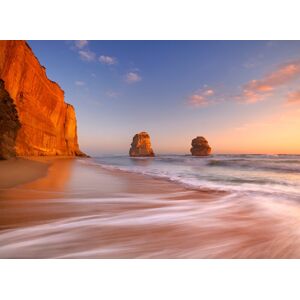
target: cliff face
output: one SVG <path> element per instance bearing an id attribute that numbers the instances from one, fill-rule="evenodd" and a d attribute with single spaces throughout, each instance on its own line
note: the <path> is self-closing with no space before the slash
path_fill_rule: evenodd
<path id="1" fill-rule="evenodd" d="M 83 155 L 78 146 L 76 118 L 74 109 L 71 105 L 64 102 L 64 93 L 57 83 L 52 81 L 47 78 L 45 68 L 41 66 L 38 60 L 26 42 L 22 41 L 0 41 L 0 106 L 3 113 L 0 116 L 1 127 L 0 132 L 0 157 L 5 158 L 16 155 L 21 156 L 56 155 L 66 155 L 70 156 Z"/>
<path id="2" fill-rule="evenodd" d="M 17 135 L 18 130 L 20 129 L 21 125 L 19 121 L 16 108 L 12 100 L 7 92 L 4 88 L 4 82 L 0 79 L 0 158 L 8 158 L 16 155 L 15 150 L 15 142 Z"/>

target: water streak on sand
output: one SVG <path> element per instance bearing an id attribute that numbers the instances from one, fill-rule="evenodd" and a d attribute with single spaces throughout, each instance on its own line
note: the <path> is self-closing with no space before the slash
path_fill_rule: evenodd
<path id="1" fill-rule="evenodd" d="M 256 193 L 240 190 L 222 193 L 218 192 L 186 189 L 177 184 L 139 175 L 105 170 L 95 160 L 74 160 L 72 164 L 61 161 L 56 161 L 47 176 L 34 182 L 3 191 L 0 195 L 0 229 L 0 258 L 7 258 L 172 258 L 300 258 L 300 205 L 291 197 L 287 198 L 271 197 L 272 193 L 260 191 Z M 63 187 L 55 183 L 56 173 L 62 168 L 69 168 L 69 178 Z M 150 167 L 154 160 L 145 161 Z M 203 159 L 199 164 L 205 164 Z M 174 166 L 177 171 L 181 168 Z"/>

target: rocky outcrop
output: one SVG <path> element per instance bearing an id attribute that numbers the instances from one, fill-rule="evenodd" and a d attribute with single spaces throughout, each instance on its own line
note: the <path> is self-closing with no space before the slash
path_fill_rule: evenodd
<path id="1" fill-rule="evenodd" d="M 151 147 L 151 143 L 149 134 L 146 132 L 141 132 L 137 134 L 136 133 L 131 144 L 131 149 L 130 147 L 129 155 L 132 157 L 151 157 L 155 156 L 153 151 Z"/>
<path id="2" fill-rule="evenodd" d="M 0 157 L 5 158 L 12 156 L 65 155 L 69 156 L 84 155 L 79 149 L 77 138 L 77 131 L 76 118 L 74 109 L 71 105 L 64 102 L 64 92 L 58 84 L 48 79 L 45 68 L 41 66 L 31 49 L 25 41 L 0 41 L 0 93 L 1 117 L 0 142 L 1 146 Z"/>
<path id="3" fill-rule="evenodd" d="M 195 156 L 208 156 L 211 152 L 211 148 L 205 138 L 201 136 L 198 136 L 192 140 L 192 147 L 190 150 L 192 155 Z"/>
<path id="4" fill-rule="evenodd" d="M 0 79 L 0 159 L 7 159 L 11 157 L 16 156 L 15 149 L 15 144 L 17 133 L 21 126 L 18 116 L 16 108 L 12 100 L 7 92 L 4 88 L 4 82 Z"/>

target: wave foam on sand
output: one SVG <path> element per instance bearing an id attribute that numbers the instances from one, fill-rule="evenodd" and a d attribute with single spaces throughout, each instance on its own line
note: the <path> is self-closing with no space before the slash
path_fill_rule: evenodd
<path id="1" fill-rule="evenodd" d="M 298 202 L 294 201 L 266 198 L 260 194 L 240 192 L 226 192 L 191 190 L 167 181 L 118 171 L 108 171 L 97 165 L 92 165 L 75 160 L 56 160 L 49 169 L 48 175 L 30 183 L 1 191 L 0 198 L 1 207 L 0 258 L 300 258 L 300 218 Z"/>
<path id="2" fill-rule="evenodd" d="M 198 198 L 191 198 L 190 192 L 182 194 L 170 194 L 167 199 L 164 195 L 155 197 L 147 195 L 100 199 L 65 199 L 58 203 L 62 204 L 81 206 L 92 205 L 97 213 L 88 213 L 74 217 L 69 217 L 36 225 L 4 230 L 0 233 L 0 258 L 7 258 L 30 257 L 37 258 L 230 258 L 269 258 L 300 257 L 300 226 L 299 211 L 295 212 L 294 208 L 284 204 L 277 204 L 271 208 L 265 204 L 261 205 L 258 200 L 252 200 L 247 206 L 243 200 L 228 195 L 216 200 L 202 203 Z M 184 200 L 170 200 L 174 196 L 186 197 Z"/>

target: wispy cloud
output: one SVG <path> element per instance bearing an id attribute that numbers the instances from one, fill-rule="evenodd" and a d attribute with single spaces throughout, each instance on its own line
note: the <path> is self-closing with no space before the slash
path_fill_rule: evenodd
<path id="1" fill-rule="evenodd" d="M 78 49 L 82 49 L 88 46 L 88 41 L 86 40 L 78 40 L 74 42 L 76 48 Z"/>
<path id="2" fill-rule="evenodd" d="M 128 72 L 125 76 L 125 81 L 129 84 L 135 83 L 140 81 L 142 80 L 141 76 L 137 73 L 135 72 Z"/>
<path id="3" fill-rule="evenodd" d="M 85 84 L 85 82 L 81 81 L 75 81 L 75 85 L 80 86 L 84 86 Z"/>
<path id="4" fill-rule="evenodd" d="M 111 65 L 117 64 L 117 59 L 114 57 L 102 55 L 99 58 L 99 60 L 102 64 Z"/>
<path id="5" fill-rule="evenodd" d="M 295 91 L 291 92 L 287 95 L 287 103 L 291 104 L 298 103 L 300 104 L 300 90 Z"/>
<path id="6" fill-rule="evenodd" d="M 189 96 L 187 100 L 187 104 L 194 107 L 204 107 L 209 105 L 213 103 L 214 102 L 212 98 L 212 97 L 215 93 L 216 92 L 212 89 L 206 87 L 196 92 Z"/>
<path id="7" fill-rule="evenodd" d="M 295 61 L 293 62 L 287 63 L 280 66 L 273 72 L 260 79 L 254 79 L 247 83 L 243 86 L 243 90 L 241 94 L 237 96 L 237 100 L 243 102 L 249 103 L 253 103 L 264 100 L 268 97 L 272 95 L 273 91 L 280 87 L 284 86 L 300 76 L 300 61 Z"/>
<path id="8" fill-rule="evenodd" d="M 89 50 L 89 42 L 85 40 L 80 40 L 72 42 L 71 50 L 77 52 L 81 60 L 90 62 L 96 60 L 96 55 L 93 51 Z"/>
<path id="9" fill-rule="evenodd" d="M 117 98 L 119 95 L 120 94 L 114 91 L 110 90 L 108 91 L 104 94 L 107 94 L 105 95 L 111 98 Z"/>
<path id="10" fill-rule="evenodd" d="M 85 61 L 94 61 L 96 57 L 96 54 L 93 52 L 89 50 L 81 50 L 77 53 L 79 53 L 81 59 Z"/>

